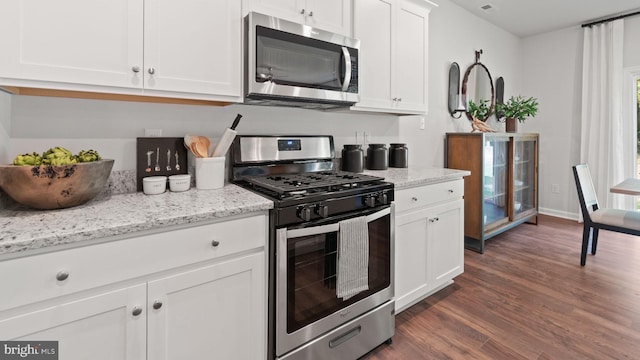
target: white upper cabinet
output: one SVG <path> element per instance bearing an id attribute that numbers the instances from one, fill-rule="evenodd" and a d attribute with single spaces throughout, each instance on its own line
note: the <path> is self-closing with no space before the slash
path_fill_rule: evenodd
<path id="1" fill-rule="evenodd" d="M 53 2 L 45 0 L 3 2 L 0 6 L 0 39 L 5 55 L 0 58 L 0 85 L 65 90 L 88 91 L 133 95 L 149 95 L 227 101 L 241 101 L 241 4 L 234 0 L 213 0 L 209 1 L 185 0 L 180 2 L 164 0 L 62 0 Z"/>
<path id="2" fill-rule="evenodd" d="M 351 109 L 357 110 L 387 112 L 401 114 L 425 114 L 428 109 L 427 103 L 428 35 L 428 17 L 430 10 L 425 1 L 399 0 L 354 0 L 354 37 L 361 40 L 360 59 L 360 102 Z"/>
<path id="3" fill-rule="evenodd" d="M 241 7 L 238 1 L 228 0 L 183 0 L 179 1 L 169 0 L 145 0 L 144 33 L 144 69 L 145 89 L 203 94 L 212 94 L 228 96 L 241 96 L 241 77 L 242 65 L 241 42 Z"/>
<path id="4" fill-rule="evenodd" d="M 352 0 L 249 0 L 248 7 L 248 11 L 253 11 L 277 17 L 294 22 L 308 25 L 317 28 L 349 36 L 352 34 L 351 28 Z"/>
<path id="5" fill-rule="evenodd" d="M 143 53 L 143 2 L 139 0 L 109 0 L 95 1 L 73 0 L 50 1 L 44 0 L 31 0 L 29 1 L 4 1 L 0 6 L 0 41 L 4 54 L 0 58 L 0 74 L 3 84 L 22 85 L 19 80 L 46 82 L 55 82 L 59 84 L 42 84 L 46 87 L 69 89 L 74 84 L 81 84 L 120 87 L 142 87 L 141 79 L 135 77 L 131 69 L 134 63 L 142 67 Z"/>

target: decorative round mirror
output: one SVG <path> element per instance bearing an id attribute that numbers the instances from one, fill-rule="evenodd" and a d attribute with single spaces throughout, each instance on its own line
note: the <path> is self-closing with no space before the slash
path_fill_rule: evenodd
<path id="1" fill-rule="evenodd" d="M 486 121 L 493 111 L 495 104 L 495 97 L 493 81 L 490 73 L 486 66 L 478 61 L 482 50 L 476 52 L 476 62 L 467 69 L 464 76 L 462 86 L 462 99 L 465 106 L 467 118 L 472 121 L 474 117 L 481 121 Z"/>

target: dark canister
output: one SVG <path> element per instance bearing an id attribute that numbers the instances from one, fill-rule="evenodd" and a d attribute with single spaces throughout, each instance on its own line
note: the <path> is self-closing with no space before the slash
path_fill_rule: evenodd
<path id="1" fill-rule="evenodd" d="M 389 150 L 389 166 L 397 168 L 408 168 L 408 149 L 404 143 L 391 143 Z"/>
<path id="2" fill-rule="evenodd" d="M 367 169 L 374 170 L 384 170 L 388 168 L 388 150 L 385 144 L 369 144 L 367 151 L 367 159 L 366 161 L 367 165 Z"/>
<path id="3" fill-rule="evenodd" d="M 341 169 L 344 171 L 356 172 L 359 173 L 364 171 L 364 153 L 360 145 L 354 145 L 346 144 L 342 150 L 341 165 Z"/>

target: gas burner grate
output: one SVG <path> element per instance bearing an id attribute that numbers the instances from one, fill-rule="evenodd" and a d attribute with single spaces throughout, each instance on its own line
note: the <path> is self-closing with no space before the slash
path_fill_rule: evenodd
<path id="1" fill-rule="evenodd" d="M 294 196 L 311 192 L 315 193 L 328 192 L 334 192 L 339 190 L 365 186 L 372 183 L 378 183 L 385 179 L 381 177 L 355 173 L 338 171 L 340 172 L 319 172 L 296 174 L 270 175 L 264 176 L 249 176 L 244 178 L 247 182 L 251 184 L 258 190 L 262 188 L 280 195 L 285 196 L 289 195 Z"/>

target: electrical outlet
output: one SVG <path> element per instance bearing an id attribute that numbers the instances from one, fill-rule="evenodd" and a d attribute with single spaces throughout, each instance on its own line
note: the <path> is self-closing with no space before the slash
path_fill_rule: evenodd
<path id="1" fill-rule="evenodd" d="M 419 124 L 419 128 L 420 130 L 424 130 L 425 128 L 425 119 L 424 117 L 420 117 Z"/>
<path id="2" fill-rule="evenodd" d="M 162 135 L 162 129 L 145 129 L 145 137 L 161 137 Z"/>
<path id="3" fill-rule="evenodd" d="M 561 193 L 560 192 L 560 185 L 558 184 L 552 184 L 551 187 L 551 192 L 557 194 Z"/>

